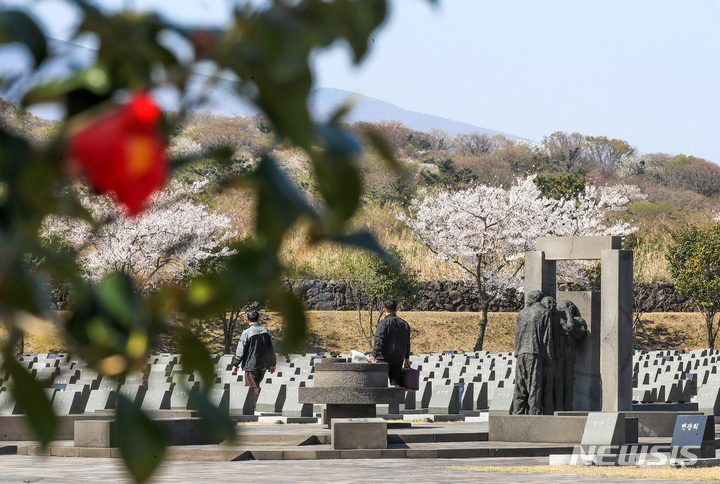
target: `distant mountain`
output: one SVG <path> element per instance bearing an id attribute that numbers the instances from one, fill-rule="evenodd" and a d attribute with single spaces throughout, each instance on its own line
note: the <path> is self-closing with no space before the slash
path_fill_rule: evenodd
<path id="1" fill-rule="evenodd" d="M 333 88 L 320 88 L 312 91 L 309 99 L 310 109 L 316 119 L 325 120 L 339 106 L 350 99 L 354 107 L 345 119 L 350 123 L 357 122 L 399 121 L 410 129 L 426 132 L 434 128 L 442 129 L 452 136 L 462 133 L 484 133 L 490 135 L 502 134 L 511 139 L 517 136 L 432 115 L 410 111 L 384 101 Z M 91 64 L 97 55 L 95 50 L 70 42 L 50 38 L 49 46 L 52 56 L 35 75 L 30 75 L 29 58 L 21 48 L 6 50 L 0 53 L 0 75 L 13 81 L 0 90 L 0 97 L 10 101 L 18 101 L 30 85 L 66 76 Z M 233 115 L 250 115 L 258 113 L 256 108 L 235 94 L 232 79 L 214 77 L 199 72 L 190 78 L 188 92 L 202 101 L 198 103 L 198 111 L 207 110 L 214 114 Z M 178 93 L 172 88 L 159 88 L 153 93 L 164 110 L 173 111 L 180 108 Z M 45 106 L 31 109 L 35 115 L 47 118 L 56 118 L 61 115 L 57 110 Z"/>
<path id="2" fill-rule="evenodd" d="M 442 129 L 453 137 L 461 133 L 483 133 L 491 136 L 501 134 L 510 139 L 516 139 L 518 136 L 460 122 L 441 117 L 407 110 L 387 102 L 343 90 L 328 88 L 320 88 L 312 91 L 310 98 L 311 110 L 318 119 L 326 119 L 333 110 L 348 99 L 353 102 L 353 108 L 346 118 L 348 122 L 376 122 L 386 120 L 400 121 L 409 128 L 418 131 L 427 132 L 434 128 Z"/>

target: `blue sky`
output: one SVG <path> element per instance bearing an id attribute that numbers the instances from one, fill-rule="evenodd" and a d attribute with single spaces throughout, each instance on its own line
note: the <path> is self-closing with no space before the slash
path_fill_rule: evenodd
<path id="1" fill-rule="evenodd" d="M 536 140 L 556 130 L 625 139 L 642 152 L 686 153 L 720 163 L 720 145 L 716 140 L 720 101 L 720 2 L 712 0 L 669 1 L 661 0 L 545 1 L 531 0 L 444 0 L 434 6 L 422 0 L 390 0 L 390 20 L 374 37 L 373 51 L 360 69 L 351 66 L 345 49 L 340 46 L 317 56 L 316 87 L 330 87 L 358 92 L 411 110 L 440 116 Z M 102 0 L 109 9 L 130 5 L 140 9 L 155 8 L 178 22 L 217 25 L 227 22 L 233 1 L 221 0 Z M 38 1 L 35 10 L 53 36 L 67 40 L 74 18 L 71 10 L 60 0 Z M 18 0 L 0 0 L 0 5 L 29 4 Z"/>

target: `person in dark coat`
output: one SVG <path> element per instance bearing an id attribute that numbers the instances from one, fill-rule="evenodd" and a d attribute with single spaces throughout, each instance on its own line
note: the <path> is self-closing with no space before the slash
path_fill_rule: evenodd
<path id="1" fill-rule="evenodd" d="M 563 326 L 565 314 L 557 309 L 556 301 L 553 297 L 547 296 L 541 300 L 541 304 L 551 312 L 551 323 L 549 327 L 549 358 L 544 362 L 543 379 L 543 414 L 548 415 L 553 415 L 554 411 L 567 410 L 564 406 L 564 398 L 565 372 L 567 353 Z"/>
<path id="2" fill-rule="evenodd" d="M 247 312 L 247 321 L 250 325 L 242 334 L 232 364 L 232 373 L 236 375 L 238 365 L 242 366 L 246 386 L 254 387 L 254 409 L 261 390 L 260 385 L 268 369 L 272 375 L 276 367 L 276 355 L 274 349 L 274 341 L 269 330 L 259 324 L 259 311 L 252 310 Z"/>
<path id="3" fill-rule="evenodd" d="M 402 367 L 410 368 L 410 328 L 407 322 L 396 315 L 397 303 L 393 300 L 389 300 L 384 303 L 383 312 L 384 318 L 378 323 L 374 339 L 375 343 L 372 355 L 368 357 L 368 361 L 372 362 L 376 360 L 388 363 L 389 367 L 389 380 L 391 385 L 402 386 Z"/>
<path id="4" fill-rule="evenodd" d="M 552 354 L 550 338 L 551 312 L 540 303 L 544 295 L 541 291 L 535 290 L 528 293 L 526 306 L 517 315 L 515 356 L 516 360 L 516 379 L 511 410 L 511 414 L 524 414 L 539 415 L 543 414 L 543 370 L 545 362 Z"/>

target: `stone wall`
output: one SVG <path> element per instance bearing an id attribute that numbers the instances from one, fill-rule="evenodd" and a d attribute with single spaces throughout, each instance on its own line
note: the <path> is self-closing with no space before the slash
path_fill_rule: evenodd
<path id="1" fill-rule="evenodd" d="M 300 296 L 309 310 L 358 310 L 358 290 L 351 280 L 288 280 L 285 286 Z M 480 311 L 475 283 L 463 281 L 424 281 L 419 283 L 420 295 L 418 303 L 411 307 L 405 306 L 403 310 L 438 311 Z M 636 286 L 636 302 L 643 312 L 690 312 L 694 310 L 686 297 L 680 295 L 672 283 L 650 283 Z M 523 293 L 509 290 L 503 297 L 493 302 L 490 307 L 491 312 L 506 311 L 514 312 L 522 307 Z M 362 309 L 366 309 L 369 301 L 363 295 L 360 302 Z"/>
<path id="2" fill-rule="evenodd" d="M 679 294 L 673 283 L 649 283 L 647 284 L 637 284 L 635 288 L 635 305 L 640 308 L 643 312 L 692 312 L 696 310 L 693 305 L 687 297 Z"/>

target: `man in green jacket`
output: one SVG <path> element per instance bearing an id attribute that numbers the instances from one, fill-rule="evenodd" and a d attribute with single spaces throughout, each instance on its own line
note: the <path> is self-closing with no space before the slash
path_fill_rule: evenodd
<path id="1" fill-rule="evenodd" d="M 247 322 L 251 325 L 242 333 L 233 362 L 232 373 L 237 375 L 237 368 L 239 364 L 245 373 L 244 377 L 246 386 L 254 387 L 254 401 L 256 405 L 260 391 L 260 385 L 267 370 L 273 375 L 276 365 L 276 355 L 274 349 L 274 341 L 269 330 L 259 324 L 259 311 L 252 310 L 247 312 Z"/>

